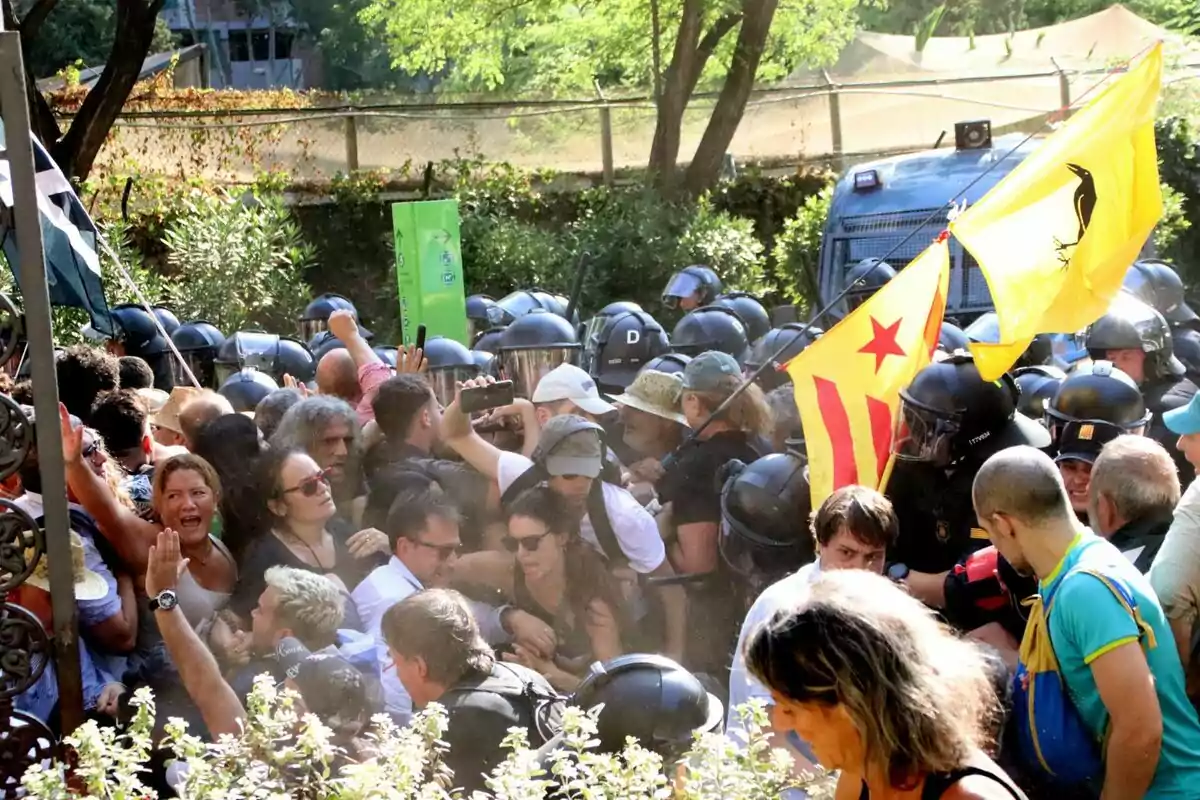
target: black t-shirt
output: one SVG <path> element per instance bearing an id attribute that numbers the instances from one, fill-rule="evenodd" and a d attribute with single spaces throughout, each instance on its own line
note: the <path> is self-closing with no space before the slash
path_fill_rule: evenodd
<path id="1" fill-rule="evenodd" d="M 1153 415 L 1146 435 L 1162 444 L 1175 462 L 1182 486 L 1188 486 L 1195 478 L 1195 470 L 1175 445 L 1179 437 L 1168 429 L 1163 420 L 1163 415 L 1167 412 L 1187 405 L 1197 392 L 1197 386 L 1189 380 L 1178 380 L 1169 379 L 1145 385 L 1142 390 L 1146 406 Z"/>
<path id="2" fill-rule="evenodd" d="M 737 459 L 749 464 L 768 452 L 760 441 L 743 431 L 723 431 L 703 440 L 686 443 L 677 451 L 678 459 L 671 469 L 661 478 L 656 487 L 661 503 L 672 503 L 672 521 L 677 526 L 704 522 L 719 523 L 721 519 L 719 471 L 729 461 Z"/>

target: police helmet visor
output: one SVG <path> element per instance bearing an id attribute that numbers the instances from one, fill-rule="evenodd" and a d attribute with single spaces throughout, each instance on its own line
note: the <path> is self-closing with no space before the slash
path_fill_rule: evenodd
<path id="1" fill-rule="evenodd" d="M 959 422 L 913 402 L 902 394 L 900 409 L 893 438 L 893 453 L 899 460 L 924 462 L 939 466 L 949 465 L 952 460 L 952 443 L 960 428 Z"/>
<path id="2" fill-rule="evenodd" d="M 299 321 L 299 329 L 300 339 L 305 342 L 310 341 L 315 337 L 328 329 L 328 319 L 303 319 Z"/>
<path id="3" fill-rule="evenodd" d="M 605 326 L 612 319 L 609 315 L 599 314 L 590 319 L 585 325 L 582 338 L 581 368 L 592 373 L 595 366 L 600 347 L 599 337 Z"/>
<path id="4" fill-rule="evenodd" d="M 574 364 L 579 353 L 577 346 L 569 348 L 540 348 L 517 350 L 505 350 L 499 355 L 503 377 L 513 381 L 515 394 L 519 397 L 530 398 L 542 377 L 561 364 L 568 363 Z"/>
<path id="5" fill-rule="evenodd" d="M 702 290 L 703 285 L 699 278 L 689 272 L 677 272 L 672 276 L 663 292 L 662 300 L 672 308 L 677 306 L 680 301 L 693 296 Z"/>
<path id="6" fill-rule="evenodd" d="M 426 376 L 436 398 L 443 407 L 449 405 L 453 400 L 457 383 L 463 382 L 479 376 L 481 371 L 478 366 L 457 366 L 445 368 L 429 370 Z"/>
<path id="7" fill-rule="evenodd" d="M 193 386 L 192 382 L 184 368 L 184 363 L 199 383 L 201 387 L 214 389 L 219 388 L 221 382 L 217 380 L 217 372 L 212 349 L 181 351 L 183 362 L 173 357 L 171 359 L 173 378 L 176 385 L 185 386 Z"/>

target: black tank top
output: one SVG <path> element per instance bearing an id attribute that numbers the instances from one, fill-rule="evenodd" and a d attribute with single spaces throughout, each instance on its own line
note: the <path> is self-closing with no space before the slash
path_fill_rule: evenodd
<path id="1" fill-rule="evenodd" d="M 1026 796 L 1013 785 L 1007 777 L 987 769 L 976 767 L 965 767 L 946 773 L 939 773 L 928 775 L 925 780 L 921 795 L 921 800 L 938 800 L 956 783 L 966 777 L 979 776 L 988 778 L 1004 787 L 1015 800 L 1027 800 Z M 864 782 L 860 796 L 860 800 L 869 800 L 870 794 L 868 787 Z"/>

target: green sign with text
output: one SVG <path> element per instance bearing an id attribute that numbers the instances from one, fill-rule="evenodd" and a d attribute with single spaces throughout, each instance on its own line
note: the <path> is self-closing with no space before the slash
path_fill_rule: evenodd
<path id="1" fill-rule="evenodd" d="M 443 336 L 457 341 L 469 347 L 465 297 L 462 268 L 458 203 L 452 200 L 395 203 L 392 207 L 397 276 L 402 322 L 402 342 L 407 345 L 415 342 L 419 325 L 425 325 L 428 337 Z"/>

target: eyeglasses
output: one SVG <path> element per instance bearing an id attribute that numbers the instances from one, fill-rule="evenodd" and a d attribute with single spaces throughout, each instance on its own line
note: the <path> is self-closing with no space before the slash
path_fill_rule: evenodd
<path id="1" fill-rule="evenodd" d="M 90 459 L 96 455 L 99 449 L 99 443 L 93 442 L 81 448 L 81 456 L 86 459 Z"/>
<path id="2" fill-rule="evenodd" d="M 510 536 L 504 536 L 503 542 L 505 549 L 512 553 L 516 553 L 520 548 L 531 553 L 538 551 L 542 541 L 554 532 L 549 531 L 539 535 L 518 538 Z"/>
<path id="3" fill-rule="evenodd" d="M 297 486 L 283 490 L 282 494 L 286 495 L 294 492 L 298 492 L 303 496 L 309 498 L 316 496 L 319 492 L 322 486 L 328 487 L 329 481 L 326 471 L 322 471 L 301 481 Z"/>
<path id="4" fill-rule="evenodd" d="M 438 545 L 422 541 L 418 539 L 413 539 L 413 544 L 436 551 L 439 561 L 447 561 L 459 551 L 461 544 L 443 545 Z"/>

